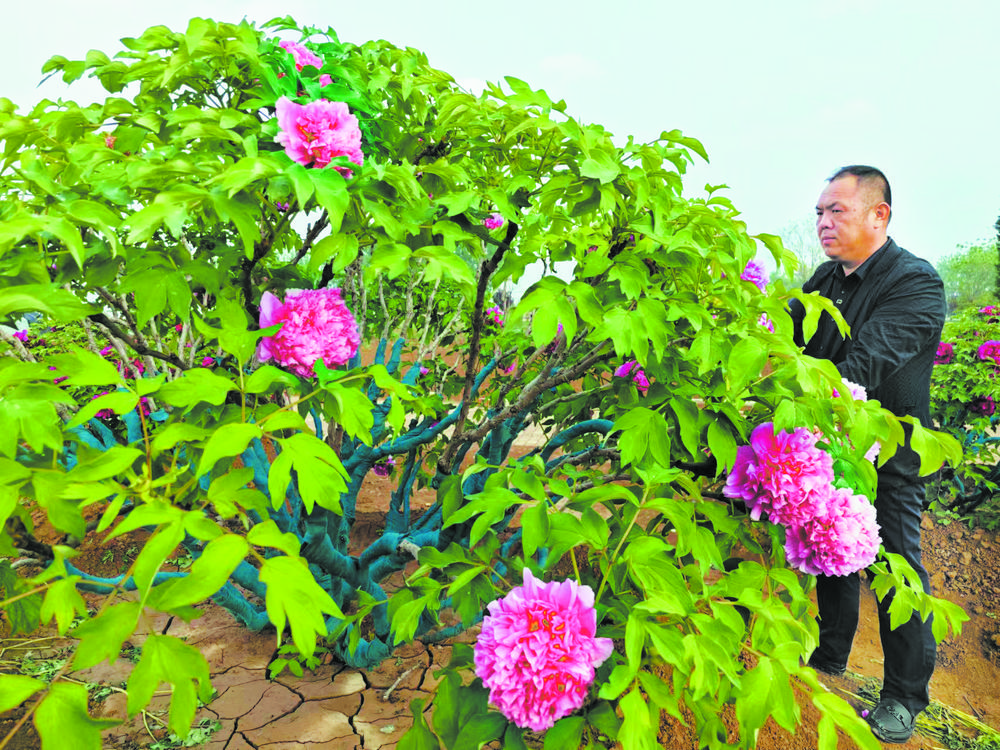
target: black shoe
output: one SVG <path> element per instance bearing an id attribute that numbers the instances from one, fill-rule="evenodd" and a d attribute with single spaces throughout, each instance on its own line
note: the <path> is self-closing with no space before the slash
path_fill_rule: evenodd
<path id="1" fill-rule="evenodd" d="M 916 716 L 897 700 L 890 698 L 882 698 L 876 707 L 866 718 L 874 735 L 883 742 L 892 743 L 906 743 L 914 732 Z"/>
<path id="2" fill-rule="evenodd" d="M 812 668 L 816 671 L 832 676 L 838 677 L 844 675 L 846 671 L 846 666 L 825 661 L 814 656 L 811 656 L 807 663 Z"/>

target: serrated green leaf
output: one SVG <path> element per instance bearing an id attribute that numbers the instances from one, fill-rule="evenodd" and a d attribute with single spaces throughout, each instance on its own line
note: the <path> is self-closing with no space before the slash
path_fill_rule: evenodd
<path id="1" fill-rule="evenodd" d="M 102 731 L 121 723 L 113 719 L 96 719 L 90 716 L 87 709 L 89 697 L 86 687 L 77 683 L 59 682 L 51 685 L 48 693 L 39 704 L 34 714 L 34 723 L 42 742 L 42 750 L 100 750 L 102 746 Z"/>
<path id="2" fill-rule="evenodd" d="M 133 716 L 146 707 L 161 683 L 169 683 L 172 687 L 168 726 L 173 733 L 182 738 L 187 736 L 199 702 L 208 703 L 212 696 L 208 664 L 199 650 L 176 637 L 152 633 L 143 643 L 140 661 L 133 670 L 129 678 L 127 707 L 129 716 Z"/>
<path id="3" fill-rule="evenodd" d="M 300 653 L 307 657 L 312 656 L 315 650 L 317 636 L 325 636 L 327 631 L 324 614 L 344 618 L 343 613 L 328 593 L 319 586 L 303 560 L 299 558 L 277 556 L 264 561 L 260 569 L 260 580 L 267 586 L 266 607 L 269 618 L 277 629 L 279 646 L 286 623 L 291 625 L 293 642 Z"/>

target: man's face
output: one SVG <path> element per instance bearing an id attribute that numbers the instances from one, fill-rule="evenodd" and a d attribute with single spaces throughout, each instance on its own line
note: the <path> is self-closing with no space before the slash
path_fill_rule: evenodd
<path id="1" fill-rule="evenodd" d="M 821 194 L 816 206 L 817 232 L 822 247 L 827 257 L 840 263 L 848 270 L 852 270 L 862 263 L 884 243 L 888 207 L 869 191 L 859 187 L 857 176 L 846 175 L 829 183 Z"/>

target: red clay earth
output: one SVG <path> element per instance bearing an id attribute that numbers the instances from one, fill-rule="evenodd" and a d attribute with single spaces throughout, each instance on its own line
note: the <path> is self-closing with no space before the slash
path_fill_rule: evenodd
<path id="1" fill-rule="evenodd" d="M 217 697 L 197 715 L 220 724 L 203 747 L 213 750 L 258 750 L 393 748 L 409 724 L 409 703 L 415 696 L 430 701 L 434 666 L 447 663 L 450 647 L 416 643 L 401 649 L 376 670 L 364 672 L 329 663 L 297 679 L 286 671 L 274 681 L 267 681 L 267 666 L 276 654 L 274 631 L 250 634 L 221 609 L 207 603 L 204 616 L 190 623 L 158 614 L 145 624 L 147 630 L 179 636 L 200 648 L 209 662 Z M 960 636 L 940 644 L 938 666 L 931 683 L 932 699 L 995 728 L 1000 727 L 1000 531 L 972 530 L 956 522 L 946 526 L 924 517 L 924 555 L 935 592 L 964 607 L 971 617 Z M 847 677 L 823 679 L 830 689 L 871 696 L 876 692 L 882 668 L 874 594 L 863 594 L 861 622 Z M 86 540 L 76 561 L 81 568 L 102 576 L 119 573 L 143 542 L 141 531 L 117 538 L 105 547 Z M 804 693 L 801 701 L 804 723 L 793 737 L 772 723 L 761 729 L 757 746 L 763 750 L 816 750 L 818 715 Z M 392 479 L 369 476 L 359 498 L 356 538 L 373 537 L 381 531 Z M 139 718 L 106 733 L 103 747 L 130 750 L 149 746 L 166 734 L 151 720 L 148 731 Z M 133 665 L 124 658 L 70 677 L 120 688 Z M 667 716 L 660 727 L 661 746 L 697 750 L 689 731 Z M 90 707 L 93 715 L 125 719 L 125 695 L 115 691 Z M 13 640 L 0 640 L 0 670 L 14 671 L 24 653 Z M 33 726 L 29 722 L 7 747 L 18 750 L 41 747 Z M 912 750 L 933 750 L 946 745 L 917 733 L 908 744 L 891 746 Z M 22 712 L 17 709 L 0 716 L 0 741 Z M 55 641 L 33 648 L 36 659 L 60 653 Z M 433 499 L 423 490 L 414 497 L 414 514 Z M 166 718 L 166 697 L 157 697 L 149 710 Z M 841 736 L 837 750 L 852 750 L 857 745 Z M 138 633 L 128 645 L 140 647 L 144 636 Z M 864 701 L 844 695 L 860 709 Z"/>

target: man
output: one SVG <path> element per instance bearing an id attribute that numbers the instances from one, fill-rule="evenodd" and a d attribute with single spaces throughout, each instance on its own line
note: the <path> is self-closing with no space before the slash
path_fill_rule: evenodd
<path id="1" fill-rule="evenodd" d="M 823 313 L 816 333 L 808 342 L 802 342 L 801 325 L 805 310 L 796 299 L 790 306 L 799 340 L 808 355 L 832 361 L 845 379 L 865 386 L 870 397 L 898 416 L 915 415 L 923 425 L 930 426 L 929 383 L 946 311 L 943 284 L 931 264 L 898 247 L 886 233 L 891 214 L 891 191 L 883 173 L 872 167 L 857 165 L 841 168 L 830 178 L 816 205 L 818 237 L 829 262 L 822 264 L 803 288 L 806 293 L 815 291 L 832 300 L 850 326 L 850 337 L 842 338 L 830 315 Z M 884 680 L 879 705 L 866 717 L 875 735 L 884 742 L 905 743 L 913 731 L 916 716 L 929 704 L 928 686 L 937 653 L 930 622 L 922 622 L 919 615 L 892 631 L 888 611 L 891 595 L 879 604 L 880 632 L 884 655 Z M 919 456 L 907 446 L 901 446 L 894 457 L 878 470 L 879 480 L 875 506 L 885 550 L 904 556 L 920 576 L 925 591 L 929 591 L 928 576 L 921 563 L 920 523 L 924 497 L 923 481 L 918 477 Z M 816 670 L 835 675 L 845 672 L 859 615 L 860 577 L 856 574 L 842 577 L 817 576 L 820 641 L 809 662 Z"/>

